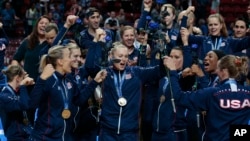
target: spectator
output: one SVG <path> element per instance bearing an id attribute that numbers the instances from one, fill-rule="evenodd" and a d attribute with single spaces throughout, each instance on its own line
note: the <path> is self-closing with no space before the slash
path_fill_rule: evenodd
<path id="1" fill-rule="evenodd" d="M 48 17 L 46 16 L 41 16 L 37 21 L 37 22 L 31 34 L 26 37 L 22 42 L 20 46 L 16 52 L 13 57 L 12 64 L 21 64 L 22 61 L 24 61 L 24 69 L 29 75 L 29 76 L 35 80 L 36 80 L 39 75 L 38 69 L 39 63 L 39 55 L 40 51 L 43 47 L 47 45 L 46 39 L 45 36 L 45 32 L 44 32 L 46 25 L 48 25 L 50 21 Z"/>
<path id="2" fill-rule="evenodd" d="M 25 35 L 27 36 L 31 33 L 36 21 L 38 17 L 38 15 L 35 5 L 35 3 L 30 4 L 32 5 L 26 10 L 25 18 L 26 16 L 26 28 Z"/>
<path id="3" fill-rule="evenodd" d="M 17 20 L 20 18 L 16 16 L 16 14 L 15 10 L 11 7 L 11 3 L 10 2 L 6 2 L 5 4 L 5 8 L 3 9 L 2 9 L 1 13 L 1 17 L 3 24 L 3 28 L 5 28 L 9 36 L 13 35 L 13 31 L 15 31 L 15 20 Z"/>
<path id="4" fill-rule="evenodd" d="M 119 25 L 121 23 L 122 23 L 126 22 L 126 18 L 125 14 L 124 9 L 120 8 L 120 9 L 117 16 L 116 17 L 118 20 Z"/>
<path id="5" fill-rule="evenodd" d="M 104 23 L 104 27 L 107 29 L 111 30 L 112 33 L 114 38 L 111 40 L 115 41 L 117 35 L 116 35 L 118 28 L 119 30 L 120 25 L 118 19 L 117 20 L 115 11 L 111 11 L 110 13 L 110 17 L 107 18 Z"/>

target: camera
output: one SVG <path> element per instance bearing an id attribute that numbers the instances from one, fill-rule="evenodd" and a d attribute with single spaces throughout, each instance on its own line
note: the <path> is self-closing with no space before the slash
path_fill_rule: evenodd
<path id="1" fill-rule="evenodd" d="M 165 10 L 161 12 L 161 17 L 164 18 L 165 18 L 165 17 L 170 15 L 168 11 L 166 10 Z"/>
<path id="2" fill-rule="evenodd" d="M 111 27 L 117 26 L 117 21 L 115 20 L 110 19 L 108 22 L 108 23 L 110 26 Z"/>
<path id="3" fill-rule="evenodd" d="M 139 28 L 138 30 L 137 28 L 137 33 L 141 35 L 144 35 L 149 32 L 143 28 Z"/>
<path id="4" fill-rule="evenodd" d="M 164 10 L 161 11 L 160 15 L 162 19 L 165 18 L 165 17 L 170 15 L 168 11 L 167 12 L 167 7 L 165 7 Z"/>

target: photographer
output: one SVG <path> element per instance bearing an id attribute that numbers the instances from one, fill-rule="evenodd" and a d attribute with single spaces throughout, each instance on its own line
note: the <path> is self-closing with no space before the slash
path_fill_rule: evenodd
<path id="1" fill-rule="evenodd" d="M 111 11 L 110 13 L 110 17 L 107 18 L 104 23 L 104 28 L 107 29 L 111 30 L 113 35 L 113 39 L 111 40 L 115 41 L 116 38 L 117 40 L 116 35 L 117 37 L 117 32 L 116 32 L 119 28 L 120 27 L 118 19 L 117 20 L 115 11 Z"/>
<path id="2" fill-rule="evenodd" d="M 149 29 L 150 23 L 155 22 L 159 24 L 159 26 L 156 30 L 156 31 L 151 32 L 150 34 L 153 34 L 152 42 L 156 41 L 159 39 L 164 41 L 164 48 L 167 48 L 166 53 L 170 54 L 169 53 L 173 47 L 175 47 L 177 44 L 177 38 L 179 33 L 179 29 L 175 26 L 177 25 L 175 21 L 174 22 L 176 15 L 176 11 L 174 6 L 170 4 L 165 4 L 161 6 L 160 14 L 159 17 L 158 21 L 153 21 L 150 19 L 147 18 L 151 15 L 150 11 L 151 11 L 153 7 L 152 3 L 153 4 L 152 0 L 145 0 L 143 1 L 144 7 L 144 9 L 141 15 L 138 25 L 138 29 L 140 28 Z M 152 57 L 155 58 L 160 58 L 158 57 Z"/>

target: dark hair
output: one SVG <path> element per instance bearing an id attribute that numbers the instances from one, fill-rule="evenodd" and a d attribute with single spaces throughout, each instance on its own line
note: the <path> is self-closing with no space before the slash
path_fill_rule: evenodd
<path id="1" fill-rule="evenodd" d="M 210 50 L 213 52 L 217 55 L 218 60 L 225 56 L 226 54 L 221 50 Z"/>
<path id="2" fill-rule="evenodd" d="M 95 12 L 100 13 L 100 11 L 94 7 L 91 7 L 87 9 L 85 13 L 85 18 L 88 18 L 94 14 Z"/>
<path id="3" fill-rule="evenodd" d="M 247 19 L 242 16 L 237 18 L 236 19 L 234 23 L 234 25 L 235 25 L 237 21 L 243 21 L 245 24 L 246 28 L 248 28 L 248 23 Z"/>
<path id="4" fill-rule="evenodd" d="M 47 20 L 51 21 L 49 17 L 46 15 L 44 15 L 40 17 L 36 22 L 35 26 L 34 26 L 32 31 L 30 35 L 28 37 L 29 40 L 28 41 L 29 45 L 28 48 L 33 49 L 38 42 L 39 44 L 38 37 L 38 30 L 37 32 L 38 23 L 44 18 L 49 19 Z"/>
<path id="5" fill-rule="evenodd" d="M 84 59 L 86 59 L 87 54 L 88 50 L 89 49 L 81 49 L 81 57 Z"/>
<path id="6" fill-rule="evenodd" d="M 25 74 L 25 73 L 22 67 L 18 65 L 10 65 L 6 70 L 2 70 L 2 73 L 6 75 L 7 79 L 7 82 L 9 82 L 13 81 L 14 77 L 17 76 L 21 76 Z"/>
<path id="7" fill-rule="evenodd" d="M 176 46 L 172 48 L 171 51 L 173 50 L 177 50 L 182 52 L 183 54 L 183 48 L 178 46 Z"/>

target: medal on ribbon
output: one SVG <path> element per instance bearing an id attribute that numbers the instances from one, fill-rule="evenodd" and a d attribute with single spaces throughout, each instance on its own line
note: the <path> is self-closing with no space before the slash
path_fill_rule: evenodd
<path id="1" fill-rule="evenodd" d="M 127 104 L 127 100 L 123 97 L 120 97 L 118 100 L 118 104 L 123 107 L 124 106 Z"/>
<path id="2" fill-rule="evenodd" d="M 71 114 L 70 110 L 69 109 L 65 109 L 63 110 L 61 116 L 62 114 L 63 119 L 67 119 L 70 118 Z"/>

